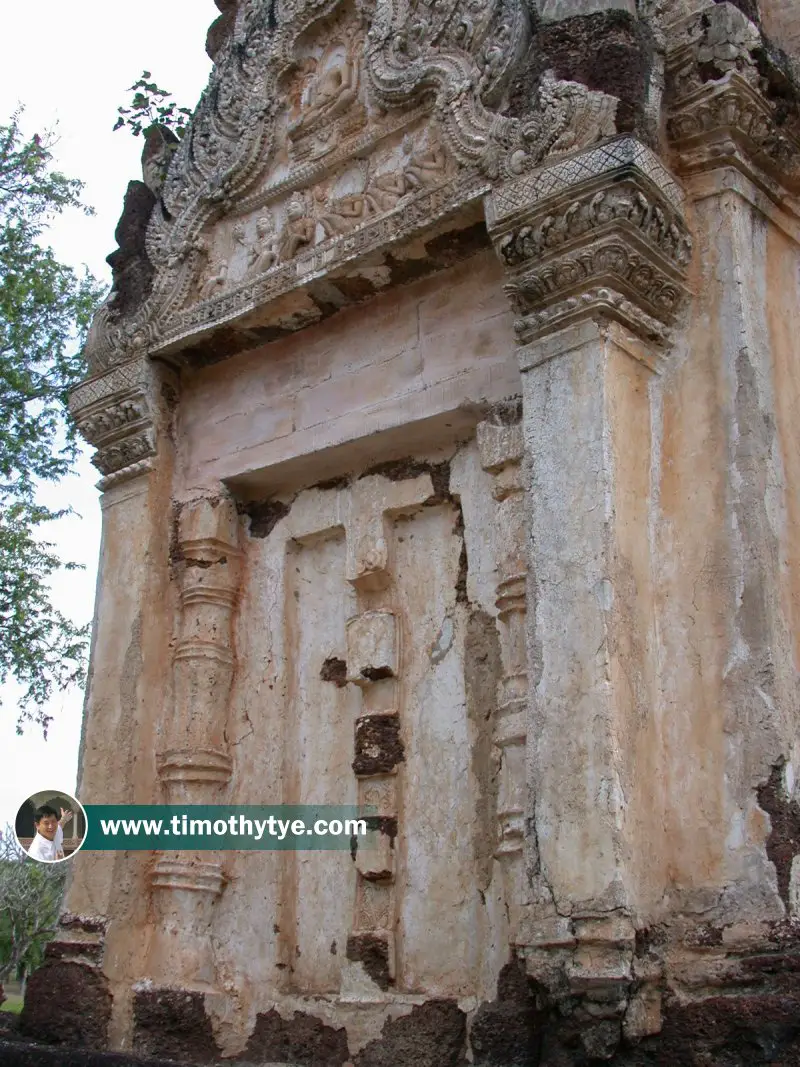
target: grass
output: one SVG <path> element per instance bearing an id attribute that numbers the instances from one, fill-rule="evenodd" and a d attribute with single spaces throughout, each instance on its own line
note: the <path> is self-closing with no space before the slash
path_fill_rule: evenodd
<path id="1" fill-rule="evenodd" d="M 21 995 L 12 993 L 8 993 L 7 998 L 0 1006 L 0 1011 L 5 1011 L 17 1014 L 21 1012 L 23 1004 L 23 999 Z"/>

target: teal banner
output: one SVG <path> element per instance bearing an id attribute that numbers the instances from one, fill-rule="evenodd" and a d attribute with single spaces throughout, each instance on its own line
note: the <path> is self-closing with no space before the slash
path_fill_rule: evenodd
<path id="1" fill-rule="evenodd" d="M 387 820 L 377 818 L 372 809 L 343 806 L 307 805 L 281 806 L 185 805 L 85 805 L 87 831 L 82 851 L 101 851 L 294 850 L 342 850 L 377 847 L 378 827 Z"/>

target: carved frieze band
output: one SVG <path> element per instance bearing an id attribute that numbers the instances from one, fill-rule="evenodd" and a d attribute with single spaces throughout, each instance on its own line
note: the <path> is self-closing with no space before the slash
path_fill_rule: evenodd
<path id="1" fill-rule="evenodd" d="M 681 173 L 690 174 L 727 163 L 735 165 L 757 180 L 762 177 L 795 194 L 800 194 L 800 138 L 782 130 L 776 122 L 774 107 L 740 75 L 734 73 L 726 76 L 721 82 L 707 85 L 677 102 L 669 114 L 667 125 L 669 137 L 678 153 L 678 165 Z"/>
<path id="2" fill-rule="evenodd" d="M 148 347 L 151 352 L 167 351 L 183 339 L 203 329 L 229 322 L 303 287 L 324 275 L 335 275 L 337 271 L 365 256 L 411 238 L 450 213 L 479 199 L 487 189 L 487 180 L 473 173 L 431 189 L 424 189 L 392 211 L 376 215 L 369 214 L 347 233 L 330 236 L 318 244 L 308 239 L 301 242 L 289 262 L 280 262 L 277 252 L 265 271 L 236 285 L 226 285 L 224 277 L 218 285 L 204 288 L 201 300 L 184 311 L 149 324 Z M 309 322 L 308 316 L 289 321 L 283 316 L 280 323 L 284 328 L 300 328 Z"/>
<path id="3" fill-rule="evenodd" d="M 663 342 L 684 298 L 686 273 L 693 244 L 681 212 L 677 187 L 653 152 L 628 137 L 526 177 L 515 187 L 500 187 L 489 199 L 487 214 L 493 222 L 491 233 L 496 250 L 509 270 L 506 289 L 518 318 L 514 326 L 522 344 L 592 314 L 603 314 L 619 321 L 643 337 Z"/>

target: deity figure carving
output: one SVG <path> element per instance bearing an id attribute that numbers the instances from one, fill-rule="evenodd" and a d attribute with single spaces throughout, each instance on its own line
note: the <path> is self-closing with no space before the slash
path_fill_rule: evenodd
<path id="1" fill-rule="evenodd" d="M 412 136 L 407 134 L 402 140 L 402 148 L 406 161 L 400 164 L 399 169 L 387 171 L 371 177 L 363 194 L 370 212 L 376 214 L 392 210 L 404 196 L 419 190 L 439 184 L 445 175 L 446 159 L 445 152 L 438 138 L 434 138 L 427 146 L 417 147 Z"/>
<path id="2" fill-rule="evenodd" d="M 366 220 L 369 213 L 369 204 L 367 198 L 364 194 L 352 194 L 341 197 L 329 199 L 325 213 L 318 219 L 327 238 L 344 235 Z"/>
<path id="3" fill-rule="evenodd" d="M 246 248 L 247 257 L 246 276 L 264 273 L 273 267 L 278 262 L 278 241 L 272 214 L 268 211 L 256 220 L 256 237 L 251 241 L 247 242 L 243 224 L 237 224 L 233 231 L 234 238 Z"/>
<path id="4" fill-rule="evenodd" d="M 210 263 L 205 279 L 201 282 L 200 291 L 200 300 L 207 300 L 219 294 L 226 285 L 228 277 L 228 265 L 226 260 L 220 260 L 219 261 Z"/>
<path id="5" fill-rule="evenodd" d="M 364 194 L 364 198 L 370 211 L 376 214 L 392 210 L 409 190 L 404 174 L 393 171 L 373 176 Z"/>
<path id="6" fill-rule="evenodd" d="M 314 76 L 304 90 L 301 102 L 301 114 L 288 126 L 289 137 L 295 139 L 338 117 L 348 110 L 357 99 L 359 76 L 359 65 L 356 53 L 354 34 L 350 32 L 343 41 L 339 40 L 329 47 L 318 64 L 311 60 L 305 68 L 313 70 Z"/>
<path id="7" fill-rule="evenodd" d="M 250 244 L 247 239 L 245 223 L 239 222 L 232 227 L 232 236 L 236 243 L 240 245 L 247 250 L 249 250 Z"/>
<path id="8" fill-rule="evenodd" d="M 478 93 L 483 96 L 490 88 L 502 70 L 509 52 L 513 49 L 513 32 L 514 28 L 511 22 L 505 21 L 500 26 L 494 39 L 487 42 L 479 59 L 480 79 L 478 85 Z"/>
<path id="9" fill-rule="evenodd" d="M 281 262 L 285 262 L 294 258 L 300 248 L 313 243 L 316 229 L 316 220 L 309 215 L 303 196 L 295 195 L 290 200 L 287 207 L 287 217 L 280 237 L 279 252 Z"/>
<path id="10" fill-rule="evenodd" d="M 438 140 L 431 141 L 427 147 L 415 149 L 412 139 L 408 136 L 403 139 L 403 149 L 409 157 L 407 163 L 404 168 L 403 175 L 408 187 L 415 191 L 436 185 L 441 181 L 445 174 L 446 160 L 444 149 Z"/>

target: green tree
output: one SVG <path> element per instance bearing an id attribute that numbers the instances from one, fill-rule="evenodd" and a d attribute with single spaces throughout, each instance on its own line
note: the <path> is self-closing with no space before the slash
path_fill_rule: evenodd
<path id="1" fill-rule="evenodd" d="M 65 886 L 66 872 L 64 863 L 47 864 L 28 859 L 17 844 L 11 826 L 7 825 L 4 832 L 0 834 L 0 983 L 19 977 L 23 979 L 43 963 L 45 946 L 54 936 Z"/>
<path id="2" fill-rule="evenodd" d="M 83 681 L 88 627 L 76 626 L 52 605 L 49 578 L 63 565 L 44 533 L 48 523 L 66 513 L 41 506 L 36 497 L 37 482 L 59 480 L 72 469 L 78 448 L 74 427 L 65 416 L 68 391 L 81 379 L 85 369 L 80 353 L 87 327 L 103 291 L 86 269 L 81 275 L 60 261 L 43 240 L 52 218 L 71 207 L 90 213 L 80 202 L 82 183 L 51 169 L 53 136 L 24 138 L 18 112 L 0 130 L 0 685 L 12 677 L 25 689 L 17 719 L 18 733 L 26 721 L 38 722 L 45 732 L 50 719 L 43 707 L 54 691 Z"/>

